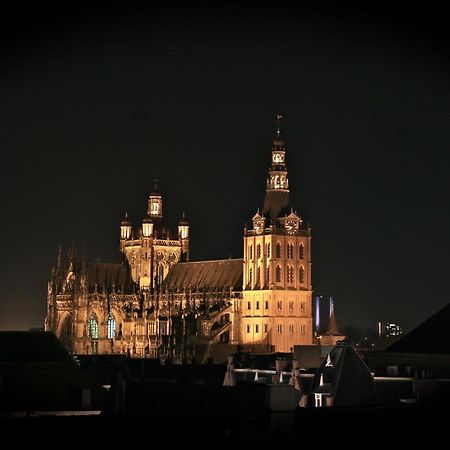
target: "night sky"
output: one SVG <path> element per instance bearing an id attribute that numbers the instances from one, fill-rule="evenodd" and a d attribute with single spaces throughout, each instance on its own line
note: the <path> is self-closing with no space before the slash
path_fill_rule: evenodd
<path id="1" fill-rule="evenodd" d="M 42 325 L 46 310 L 47 283 L 59 246 L 85 246 L 88 257 L 119 262 L 119 223 L 126 210 L 136 225 L 145 214 L 148 195 L 156 177 L 163 195 L 165 221 L 174 228 L 184 210 L 191 223 L 191 258 L 197 260 L 242 257 L 242 228 L 263 203 L 276 113 L 285 116 L 283 125 L 292 203 L 306 222 L 311 222 L 313 237 L 313 287 L 315 292 L 334 295 L 339 324 L 375 327 L 378 320 L 396 321 L 408 331 L 449 302 L 450 213 L 449 208 L 450 63 L 444 11 L 430 10 L 356 10 L 328 7 L 304 9 L 279 2 L 268 7 L 220 6 L 158 9 L 148 6 L 71 7 L 70 1 L 65 7 L 6 11 L 2 16 L 0 60 L 1 237 L 0 329 L 25 329 Z"/>

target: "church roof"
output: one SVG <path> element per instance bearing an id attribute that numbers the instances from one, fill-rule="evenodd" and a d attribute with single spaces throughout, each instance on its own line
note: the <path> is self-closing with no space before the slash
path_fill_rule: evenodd
<path id="1" fill-rule="evenodd" d="M 118 263 L 87 263 L 87 269 L 89 292 L 95 290 L 96 285 L 98 291 L 102 291 L 105 287 L 110 292 L 115 287 L 116 292 L 126 293 L 131 290 L 132 282 L 131 275 L 124 264 Z"/>
<path id="2" fill-rule="evenodd" d="M 385 350 L 385 351 L 390 352 L 422 353 L 441 354 L 450 354 L 450 330 L 449 326 L 450 320 L 450 303 L 422 323 Z"/>
<path id="3" fill-rule="evenodd" d="M 224 260 L 203 261 L 180 263 L 176 264 L 171 268 L 162 285 L 162 290 L 178 290 L 189 289 L 194 290 L 198 289 L 217 290 L 227 289 L 231 288 L 236 291 L 242 290 L 243 274 L 243 259 L 228 259 Z"/>

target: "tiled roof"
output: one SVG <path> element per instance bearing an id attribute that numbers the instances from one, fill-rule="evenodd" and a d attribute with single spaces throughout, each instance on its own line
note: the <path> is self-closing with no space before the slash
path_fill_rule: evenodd
<path id="1" fill-rule="evenodd" d="M 216 290 L 227 290 L 231 287 L 234 291 L 238 291 L 242 290 L 243 259 L 227 259 L 225 260 L 204 261 L 181 263 L 175 264 L 170 270 L 162 285 L 162 290 L 180 290 L 189 289 L 193 291 L 197 289 Z"/>

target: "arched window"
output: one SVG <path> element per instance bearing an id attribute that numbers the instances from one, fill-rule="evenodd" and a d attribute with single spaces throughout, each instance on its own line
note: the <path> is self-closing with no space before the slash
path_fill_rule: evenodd
<path id="1" fill-rule="evenodd" d="M 302 244 L 300 244 L 299 249 L 299 259 L 304 259 L 304 245 Z"/>
<path id="2" fill-rule="evenodd" d="M 268 243 L 267 246 L 267 258 L 270 258 L 270 249 L 271 251 L 270 247 L 270 243 Z"/>
<path id="3" fill-rule="evenodd" d="M 291 283 L 294 281 L 294 269 L 292 265 L 290 265 L 288 266 L 287 275 L 287 280 L 290 284 Z"/>
<path id="4" fill-rule="evenodd" d="M 299 271 L 299 283 L 304 283 L 304 270 L 303 266 L 300 266 Z"/>
<path id="5" fill-rule="evenodd" d="M 109 313 L 108 316 L 107 331 L 108 329 L 108 339 L 114 339 L 115 337 L 116 323 L 114 317 L 112 313 Z"/>
<path id="6" fill-rule="evenodd" d="M 252 259 L 253 259 L 253 247 L 254 246 L 250 245 L 249 250 L 249 258 Z"/>
<path id="7" fill-rule="evenodd" d="M 87 325 L 88 336 L 94 339 L 98 339 L 98 333 L 99 329 L 98 326 L 98 322 L 95 316 L 93 314 L 89 317 Z"/>
<path id="8" fill-rule="evenodd" d="M 259 243 L 257 246 L 257 258 L 260 258 L 261 256 L 261 246 Z"/>
<path id="9" fill-rule="evenodd" d="M 266 271 L 266 283 L 268 286 L 269 282 L 270 272 L 270 268 L 271 267 L 267 266 Z"/>
<path id="10" fill-rule="evenodd" d="M 252 282 L 252 268 L 250 268 L 249 271 L 249 283 L 251 286 Z"/>
<path id="11" fill-rule="evenodd" d="M 256 283 L 260 283 L 261 270 L 260 267 L 257 268 Z"/>
<path id="12" fill-rule="evenodd" d="M 278 242 L 276 245 L 276 258 L 281 258 L 281 244 Z"/>
<path id="13" fill-rule="evenodd" d="M 278 265 L 277 264 L 276 271 L 276 282 L 281 282 L 281 267 Z"/>
<path id="14" fill-rule="evenodd" d="M 287 248 L 287 257 L 291 259 L 293 258 L 293 251 L 294 247 L 292 243 L 288 243 Z"/>

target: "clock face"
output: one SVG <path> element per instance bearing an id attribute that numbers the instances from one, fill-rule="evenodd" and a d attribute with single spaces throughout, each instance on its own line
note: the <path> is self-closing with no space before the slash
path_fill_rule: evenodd
<path id="1" fill-rule="evenodd" d="M 297 222 L 292 220 L 288 220 L 286 223 L 286 227 L 288 234 L 294 234 L 296 231 L 298 227 L 298 226 Z"/>
<path id="2" fill-rule="evenodd" d="M 260 220 L 256 221 L 255 220 L 254 228 L 257 233 L 262 233 L 264 228 L 264 224 L 263 221 L 258 221 Z"/>

